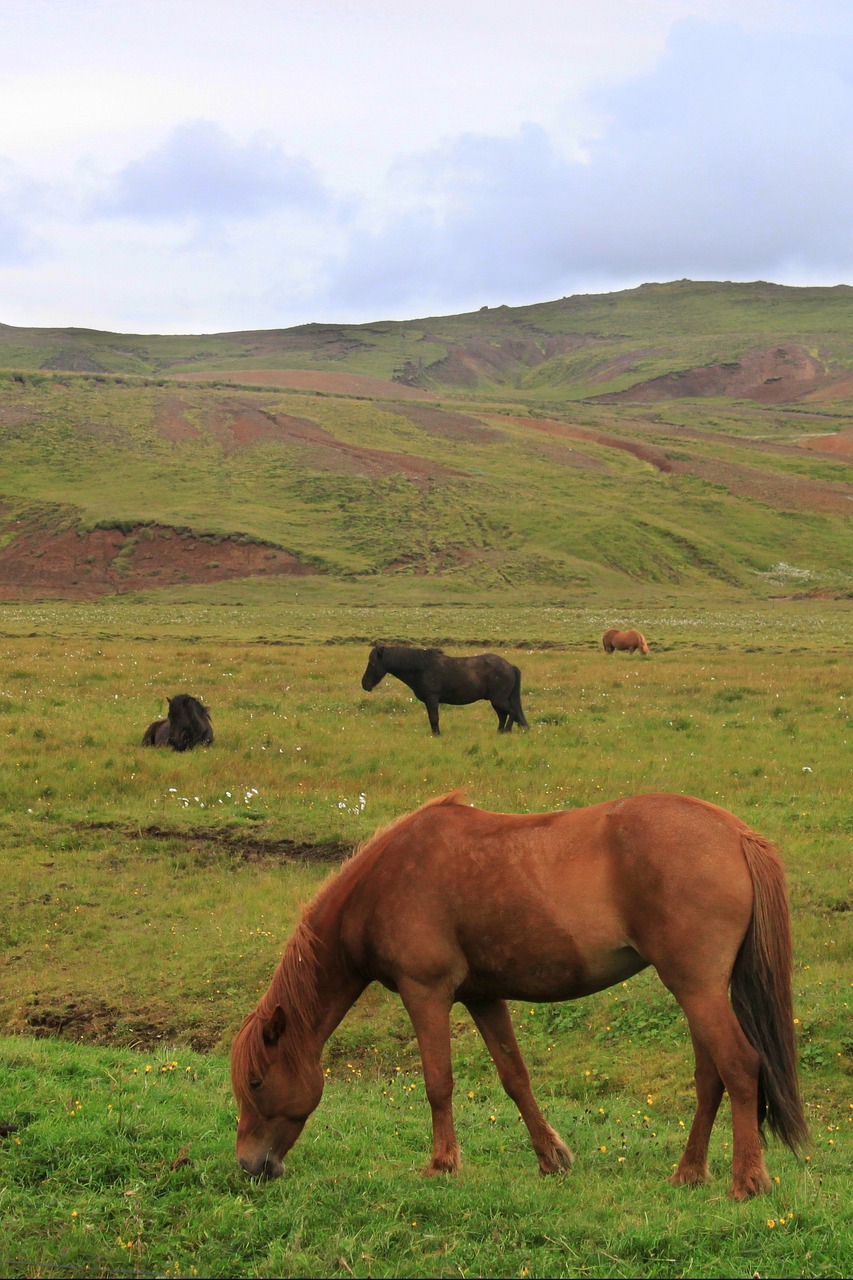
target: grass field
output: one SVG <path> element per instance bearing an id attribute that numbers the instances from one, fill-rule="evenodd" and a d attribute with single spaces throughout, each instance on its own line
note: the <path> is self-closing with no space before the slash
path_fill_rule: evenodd
<path id="1" fill-rule="evenodd" d="M 2 837 L 2 1123 L 16 1126 L 0 1139 L 3 1273 L 11 1275 L 480 1276 L 848 1276 L 853 1265 L 849 1186 L 853 1121 L 851 1003 L 850 602 L 641 603 L 628 618 L 600 607 L 534 607 L 516 602 L 430 605 L 381 588 L 367 605 L 357 584 L 310 583 L 192 588 L 152 603 L 6 605 L 0 612 L 0 733 L 4 738 Z M 570 1175 L 542 1181 L 514 1111 L 463 1011 L 454 1023 L 457 1110 L 464 1164 L 458 1180 L 422 1180 L 430 1129 L 415 1043 L 396 997 L 371 988 L 328 1044 L 326 1095 L 277 1183 L 259 1187 L 240 1176 L 233 1153 L 235 1107 L 228 1088 L 227 1051 L 233 1031 L 265 987 L 302 904 L 351 848 L 396 815 L 460 784 L 478 806 L 507 811 L 555 809 L 648 790 L 686 791 L 727 807 L 780 844 L 788 869 L 795 943 L 795 996 L 803 1089 L 815 1143 L 803 1163 L 770 1144 L 771 1195 L 739 1207 L 727 1201 L 730 1130 L 725 1104 L 712 1142 L 712 1183 L 692 1192 L 667 1185 L 692 1115 L 692 1055 L 681 1015 L 652 972 L 575 1004 L 513 1008 L 539 1099 L 578 1156 Z M 368 696 L 359 685 L 371 640 L 443 643 L 451 653 L 496 648 L 521 666 L 529 733 L 499 737 L 487 704 L 442 710 L 442 738 L 432 739 L 423 707 L 390 677 Z M 183 756 L 139 747 L 143 730 L 182 689 L 211 705 L 215 745 Z M 606 626 L 631 623 L 647 634 L 651 657 L 605 656 L 599 638 Z"/>

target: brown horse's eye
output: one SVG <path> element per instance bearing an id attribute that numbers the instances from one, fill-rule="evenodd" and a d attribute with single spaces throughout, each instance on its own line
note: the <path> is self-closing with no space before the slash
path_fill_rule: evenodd
<path id="1" fill-rule="evenodd" d="M 262 1080 L 254 1080 L 250 1082 L 250 1089 L 254 1091 L 260 1088 L 262 1084 Z"/>

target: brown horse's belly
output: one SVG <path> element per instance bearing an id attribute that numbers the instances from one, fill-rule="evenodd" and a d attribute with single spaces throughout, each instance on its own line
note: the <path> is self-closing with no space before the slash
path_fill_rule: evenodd
<path id="1" fill-rule="evenodd" d="M 514 965 L 471 970 L 455 992 L 460 1001 L 479 999 L 514 999 L 533 1002 L 556 1002 L 583 997 L 626 980 L 649 965 L 632 947 L 626 946 L 607 954 L 550 960 L 546 963 L 533 963 L 525 970 Z"/>

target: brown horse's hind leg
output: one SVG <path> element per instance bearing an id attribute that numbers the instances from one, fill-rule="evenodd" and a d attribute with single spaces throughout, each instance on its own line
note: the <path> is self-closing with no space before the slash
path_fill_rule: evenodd
<path id="1" fill-rule="evenodd" d="M 423 1067 L 425 1087 L 432 1113 L 433 1137 L 433 1151 L 431 1161 L 424 1173 L 428 1176 L 443 1173 L 456 1173 L 460 1164 L 460 1151 L 454 1128 L 452 1101 L 454 1083 L 452 1071 L 449 1016 L 452 1001 L 436 990 L 413 982 L 399 982 L 399 993 L 410 1018 L 418 1041 Z"/>
<path id="2" fill-rule="evenodd" d="M 702 1045 L 694 1039 L 695 1067 L 694 1077 L 697 1099 L 697 1105 L 687 1144 L 677 1169 L 669 1181 L 674 1185 L 699 1185 L 708 1181 L 709 1173 L 707 1157 L 711 1132 L 724 1091 L 724 1086 L 713 1060 Z"/>
<path id="3" fill-rule="evenodd" d="M 502 999 L 465 1003 L 479 1030 L 494 1061 L 503 1087 L 518 1109 L 528 1128 L 542 1176 L 567 1169 L 573 1161 L 572 1153 L 554 1129 L 545 1120 L 534 1098 L 527 1069 L 518 1045 L 507 1005 Z"/>
<path id="4" fill-rule="evenodd" d="M 701 1152 L 703 1128 L 710 1130 L 707 1108 L 713 1096 L 710 1069 L 706 1062 L 710 1058 L 730 1098 L 733 1130 L 733 1149 L 731 1198 L 739 1201 L 770 1189 L 770 1181 L 764 1161 L 758 1122 L 758 1104 L 760 1056 L 748 1041 L 730 1005 L 727 992 L 713 998 L 705 996 L 678 997 L 687 1017 L 694 1043 L 697 1047 L 697 1069 L 706 1092 L 704 1102 L 700 1094 L 694 1128 L 697 1132 L 695 1152 Z M 688 1158 L 691 1146 L 689 1141 L 684 1160 Z"/>

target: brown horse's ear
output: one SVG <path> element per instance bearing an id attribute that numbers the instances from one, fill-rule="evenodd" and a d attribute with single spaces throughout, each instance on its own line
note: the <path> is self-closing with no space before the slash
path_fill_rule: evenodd
<path id="1" fill-rule="evenodd" d="M 264 1026 L 262 1032 L 263 1040 L 266 1045 L 271 1047 L 275 1045 L 284 1033 L 286 1025 L 286 1017 L 284 1011 L 280 1006 L 276 1006 L 272 1014 Z"/>

